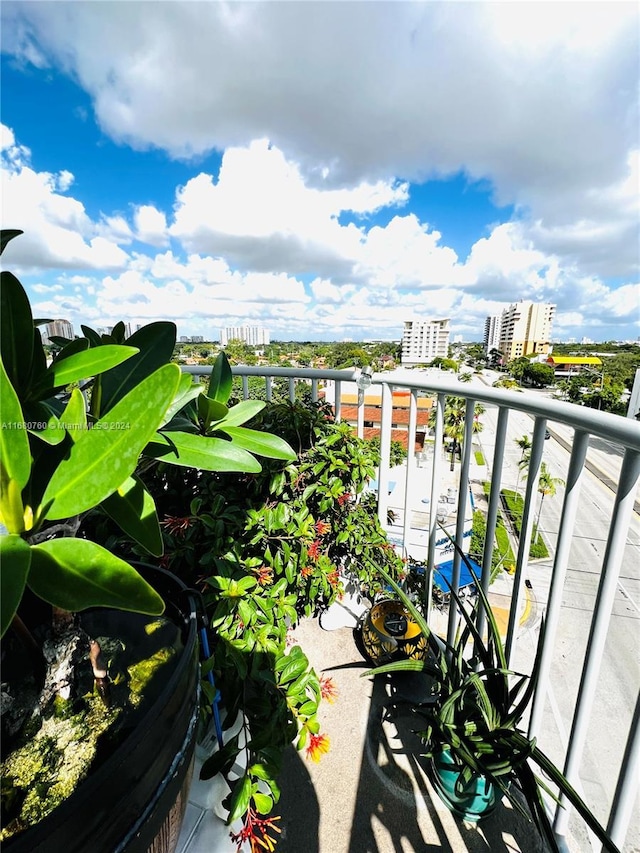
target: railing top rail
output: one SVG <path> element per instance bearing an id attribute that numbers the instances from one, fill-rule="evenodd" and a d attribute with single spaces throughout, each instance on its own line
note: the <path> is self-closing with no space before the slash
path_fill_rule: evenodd
<path id="1" fill-rule="evenodd" d="M 640 453 L 640 424 L 633 419 L 545 397 L 540 399 L 511 390 L 488 387 L 472 386 L 441 374 L 407 378 L 406 374 L 392 371 L 372 374 L 372 385 L 388 385 L 393 388 L 414 389 L 428 393 L 451 395 L 465 398 L 472 398 L 479 402 L 513 409 L 536 416 L 558 421 L 570 426 L 631 449 Z M 306 379 L 321 379 L 345 382 L 355 382 L 361 374 L 359 369 L 332 370 L 316 368 L 294 368 L 265 365 L 261 366 L 236 365 L 231 368 L 234 375 L 287 377 Z M 211 372 L 211 366 L 183 365 L 182 371 L 193 374 L 206 374 Z"/>
<path id="2" fill-rule="evenodd" d="M 266 376 L 308 379 L 327 379 L 335 381 L 356 381 L 360 374 L 360 369 L 350 368 L 342 370 L 315 368 L 291 368 L 267 365 L 258 366 L 240 365 L 235 365 L 231 367 L 233 375 L 244 376 Z M 205 365 L 180 365 L 183 372 L 195 375 L 211 373 L 212 367 Z"/>

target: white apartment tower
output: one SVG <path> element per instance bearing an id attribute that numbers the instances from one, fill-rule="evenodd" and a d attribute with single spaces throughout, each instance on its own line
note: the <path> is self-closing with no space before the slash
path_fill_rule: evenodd
<path id="1" fill-rule="evenodd" d="M 220 345 L 223 347 L 227 345 L 230 340 L 239 340 L 251 346 L 265 346 L 270 344 L 270 334 L 268 330 L 262 327 L 245 325 L 238 327 L 228 327 L 221 329 L 220 338 Z"/>
<path id="2" fill-rule="evenodd" d="M 448 354 L 450 333 L 450 319 L 446 318 L 426 321 L 406 321 L 404 325 L 401 362 L 403 366 L 412 366 L 428 364 L 436 357 L 446 358 Z"/>
<path id="3" fill-rule="evenodd" d="M 50 337 L 61 337 L 70 340 L 74 340 L 74 331 L 73 326 L 67 319 L 58 319 L 46 324 L 44 333 L 42 337 L 43 343 L 46 344 L 50 343 Z"/>
<path id="4" fill-rule="evenodd" d="M 511 305 L 502 312 L 500 327 L 500 339 L 499 348 L 506 362 L 510 361 L 519 357 L 539 353 L 546 353 L 550 351 L 551 335 L 551 328 L 556 308 L 553 304 L 522 301 Z"/>
<path id="5" fill-rule="evenodd" d="M 484 348 L 486 353 L 488 354 L 493 350 L 498 350 L 500 346 L 500 341 L 501 315 L 495 315 L 486 317 L 484 336 Z"/>

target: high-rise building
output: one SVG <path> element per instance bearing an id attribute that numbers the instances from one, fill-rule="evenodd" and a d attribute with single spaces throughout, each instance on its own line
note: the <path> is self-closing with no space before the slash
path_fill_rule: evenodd
<path id="1" fill-rule="evenodd" d="M 522 301 L 512 304 L 502 312 L 500 326 L 500 338 L 499 349 L 503 356 L 503 360 L 507 362 L 522 356 L 540 353 L 549 353 L 551 344 L 551 328 L 556 308 L 553 304 Z"/>
<path id="2" fill-rule="evenodd" d="M 436 357 L 446 358 L 448 354 L 450 333 L 450 320 L 448 318 L 423 321 L 405 321 L 402 342 L 401 362 L 403 366 L 413 366 L 430 363 Z"/>
<path id="3" fill-rule="evenodd" d="M 72 340 L 74 339 L 74 331 L 73 326 L 67 319 L 58 319 L 46 324 L 44 334 L 42 338 L 44 344 L 50 344 L 50 337 L 60 337 Z"/>
<path id="4" fill-rule="evenodd" d="M 269 345 L 270 341 L 270 334 L 268 330 L 262 327 L 245 325 L 238 327 L 228 327 L 221 329 L 220 338 L 220 343 L 222 347 L 226 346 L 230 340 L 239 340 L 251 346 L 262 346 Z"/>
<path id="5" fill-rule="evenodd" d="M 498 350 L 500 345 L 500 337 L 501 315 L 493 315 L 487 317 L 485 322 L 484 343 L 485 352 L 488 354 L 493 350 Z"/>

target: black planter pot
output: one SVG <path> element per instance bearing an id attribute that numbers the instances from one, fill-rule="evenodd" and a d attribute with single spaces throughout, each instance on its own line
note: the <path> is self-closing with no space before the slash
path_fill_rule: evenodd
<path id="1" fill-rule="evenodd" d="M 160 690 L 160 694 L 117 748 L 77 789 L 74 793 L 43 820 L 2 843 L 3 853 L 171 853 L 175 850 L 185 809 L 192 775 L 199 702 L 199 671 L 196 599 L 179 579 L 167 572 L 151 567 L 136 567 L 163 597 L 167 606 L 165 614 L 179 629 L 181 645 L 175 667 Z M 135 614 L 104 609 L 96 609 L 82 614 L 82 621 L 89 631 L 108 624 L 109 630 L 131 636 L 140 631 L 147 618 Z"/>

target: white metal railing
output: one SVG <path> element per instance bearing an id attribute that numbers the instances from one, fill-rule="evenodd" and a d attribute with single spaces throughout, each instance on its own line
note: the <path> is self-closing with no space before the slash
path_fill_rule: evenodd
<path id="1" fill-rule="evenodd" d="M 445 400 L 449 395 L 466 399 L 465 437 L 457 478 L 456 540 L 462 541 L 469 500 L 473 413 L 476 402 L 497 409 L 481 580 L 485 591 L 489 586 L 502 479 L 505 468 L 509 416 L 518 411 L 534 419 L 521 526 L 505 642 L 509 664 L 515 659 L 536 506 L 538 476 L 542 460 L 548 421 L 572 430 L 564 443 L 570 454 L 565 492 L 560 516 L 545 617 L 546 627 L 540 676 L 529 722 L 529 731 L 545 750 L 543 716 L 548 695 L 558 629 L 563 617 L 563 600 L 571 546 L 575 534 L 581 488 L 584 481 L 590 437 L 605 440 L 623 448 L 624 454 L 614 490 L 605 548 L 574 711 L 567 725 L 570 730 L 563 760 L 566 777 L 580 790 L 580 765 L 592 716 L 604 649 L 609 636 L 612 609 L 631 526 L 637 522 L 636 495 L 640 478 L 640 424 L 629 419 L 534 395 L 458 382 L 453 376 L 417 373 L 408 380 L 405 373 L 374 373 L 370 383 L 381 388 L 381 463 L 378 475 L 378 512 L 381 523 L 388 528 L 390 447 L 392 427 L 393 390 L 409 390 L 408 448 L 415 447 L 418 395 L 434 397 L 436 410 L 433 460 L 430 469 L 427 558 L 431 591 L 437 534 L 437 504 L 443 481 L 444 463 L 440 451 L 444 429 Z M 615 791 L 608 806 L 607 832 L 613 842 L 622 848 L 634 815 L 640 772 L 639 700 L 630 718 L 624 755 L 620 756 Z M 273 378 L 287 378 L 290 399 L 295 400 L 297 379 L 311 385 L 312 399 L 318 400 L 319 383 L 335 382 L 335 413 L 338 420 L 342 417 L 341 394 L 344 382 L 356 382 L 362 373 L 356 369 L 343 371 L 293 368 L 235 366 L 232 373 L 242 378 L 244 397 L 248 396 L 248 377 L 261 376 L 265 381 L 267 399 L 271 399 Z M 417 478 L 426 477 L 409 452 L 406 468 L 402 541 L 405 546 L 411 537 L 410 492 Z M 569 828 L 570 809 L 557 807 L 554 826 L 559 843 L 563 844 Z M 460 580 L 461 557 L 456 551 L 453 562 L 452 587 L 457 591 Z M 452 640 L 458 616 L 452 599 L 448 619 L 448 638 Z M 362 436 L 364 395 L 359 394 L 357 430 Z M 211 368 L 189 366 L 181 369 L 195 375 L 209 373 Z"/>

